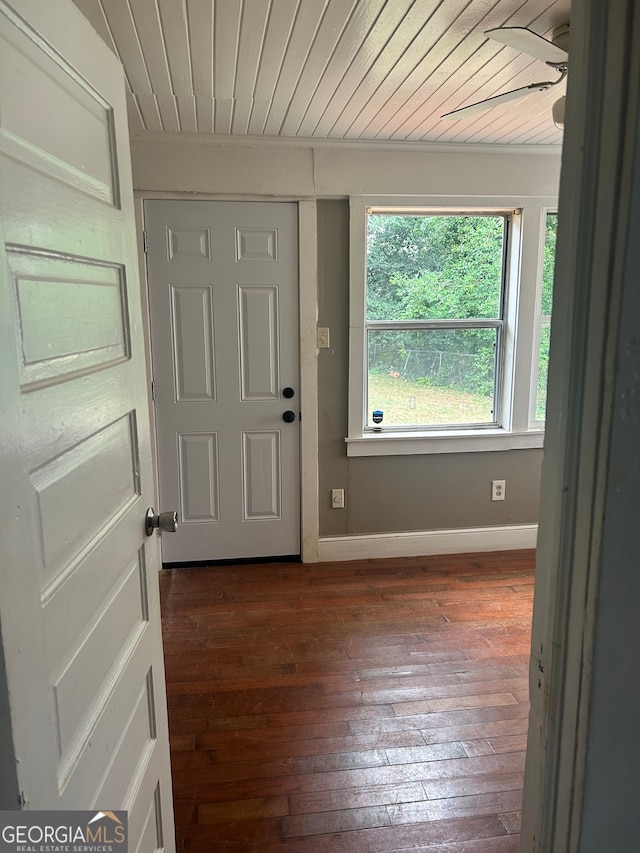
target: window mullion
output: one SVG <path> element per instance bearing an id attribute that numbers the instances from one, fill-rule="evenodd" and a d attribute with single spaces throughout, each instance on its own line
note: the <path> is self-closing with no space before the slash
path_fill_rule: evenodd
<path id="1" fill-rule="evenodd" d="M 541 275 L 546 215 L 546 208 L 542 207 L 529 207 L 523 211 L 522 224 L 522 240 L 519 267 L 519 287 L 516 285 L 517 302 L 514 319 L 514 347 L 512 393 L 512 418 L 511 429 L 515 432 L 528 431 L 530 424 L 530 415 L 532 384 L 532 377 L 535 365 L 534 354 L 537 335 L 537 303 Z"/>
<path id="2" fill-rule="evenodd" d="M 390 330 L 451 329 L 467 329 L 490 328 L 500 329 L 504 324 L 503 319 L 495 319 L 434 320 L 398 321 L 366 321 L 366 328 L 381 331 Z"/>

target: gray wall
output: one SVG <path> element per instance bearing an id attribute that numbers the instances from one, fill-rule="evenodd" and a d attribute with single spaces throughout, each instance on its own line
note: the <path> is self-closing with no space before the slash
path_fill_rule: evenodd
<path id="1" fill-rule="evenodd" d="M 493 526 L 537 522 L 542 454 L 541 450 L 425 455 L 420 456 L 346 457 L 348 397 L 349 209 L 348 200 L 318 200 L 318 325 L 330 327 L 331 349 L 319 350 L 318 367 L 320 536 Z M 490 483 L 492 479 L 506 479 L 507 499 L 503 502 L 491 502 Z M 330 493 L 332 488 L 345 488 L 346 509 L 331 509 Z"/>
<path id="2" fill-rule="evenodd" d="M 135 189 L 141 193 L 205 193 L 227 198 L 288 199 L 316 199 L 318 217 L 319 325 L 331 327 L 331 349 L 318 352 L 319 411 L 319 536 L 537 523 L 542 452 L 538 450 L 392 457 L 346 457 L 348 394 L 348 196 L 355 195 L 487 196 L 524 199 L 556 197 L 559 182 L 560 148 L 517 146 L 442 146 L 419 143 L 318 145 L 281 139 L 226 138 L 203 134 L 145 133 L 132 137 L 132 160 Z M 489 498 L 490 480 L 507 479 L 507 501 L 493 504 Z M 346 510 L 333 510 L 330 505 L 330 489 L 346 489 Z"/>

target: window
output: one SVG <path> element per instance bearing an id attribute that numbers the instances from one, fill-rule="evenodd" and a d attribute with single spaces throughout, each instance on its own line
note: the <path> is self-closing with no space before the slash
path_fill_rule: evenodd
<path id="1" fill-rule="evenodd" d="M 499 423 L 500 398 L 498 392 L 501 377 L 506 254 L 509 218 L 508 214 L 430 214 L 378 213 L 371 209 L 367 216 L 366 300 L 365 328 L 367 353 L 365 430 L 380 430 L 382 425 L 400 430 L 431 429 L 446 426 L 472 427 L 495 426 Z"/>
<path id="2" fill-rule="evenodd" d="M 557 228 L 557 213 L 546 213 L 543 263 L 538 324 L 538 345 L 537 349 L 538 361 L 535 387 L 535 399 L 533 403 L 534 423 L 544 423 L 546 412 L 547 380 L 548 370 L 551 316 L 552 304 Z"/>
<path id="3" fill-rule="evenodd" d="M 542 447 L 556 222 L 555 199 L 456 199 L 411 205 L 390 199 L 351 198 L 350 381 L 348 455 L 436 453 Z"/>

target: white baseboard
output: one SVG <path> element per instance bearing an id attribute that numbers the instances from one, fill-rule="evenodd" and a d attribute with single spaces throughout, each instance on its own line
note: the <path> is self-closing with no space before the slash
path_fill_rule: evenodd
<path id="1" fill-rule="evenodd" d="M 538 524 L 525 524 L 494 527 L 405 532 L 401 533 L 341 536 L 337 537 L 321 537 L 318 541 L 318 561 L 341 561 L 382 557 L 422 556 L 536 548 Z"/>

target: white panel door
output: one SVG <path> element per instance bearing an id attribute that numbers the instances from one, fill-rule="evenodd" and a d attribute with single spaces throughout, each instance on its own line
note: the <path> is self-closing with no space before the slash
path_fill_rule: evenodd
<path id="1" fill-rule="evenodd" d="M 163 561 L 173 563 L 300 554 L 300 527 L 297 207 L 294 203 L 231 202 L 156 200 L 145 203 L 160 496 L 163 506 L 178 507 L 181 525 L 176 535 L 162 540 Z"/>
<path id="2" fill-rule="evenodd" d="M 19 791 L 25 808 L 129 810 L 129 851 L 175 850 L 158 590 L 159 542 L 143 533 L 145 509 L 154 501 L 147 387 L 123 78 L 120 65 L 75 7 L 65 0 L 0 0 L 0 385 L 3 413 L 0 429 L 1 515 L 0 615 L 8 694 Z"/>

